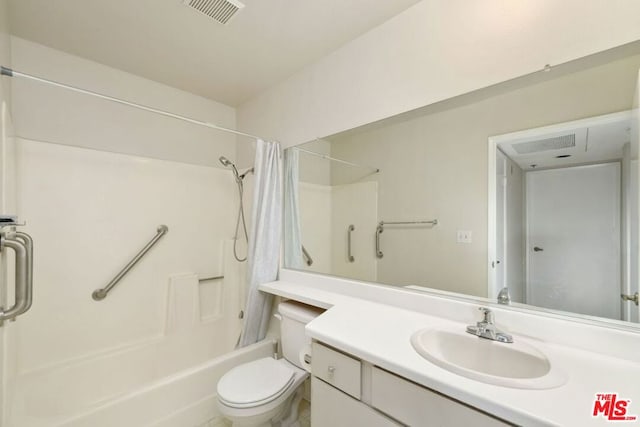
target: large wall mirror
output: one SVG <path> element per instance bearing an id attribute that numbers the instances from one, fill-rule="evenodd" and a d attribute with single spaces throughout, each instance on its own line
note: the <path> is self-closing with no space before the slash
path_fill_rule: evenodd
<path id="1" fill-rule="evenodd" d="M 287 149 L 285 153 L 285 267 L 402 287 L 409 291 L 436 290 L 474 297 L 495 299 L 508 293 L 512 303 L 620 322 L 640 322 L 637 305 L 638 277 L 638 109 L 634 106 L 640 62 L 640 44 L 634 43 L 399 116 Z"/>

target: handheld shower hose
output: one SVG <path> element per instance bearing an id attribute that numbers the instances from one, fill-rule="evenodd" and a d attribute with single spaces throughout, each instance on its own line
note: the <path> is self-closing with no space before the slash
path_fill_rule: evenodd
<path id="1" fill-rule="evenodd" d="M 235 259 L 239 262 L 243 262 L 247 260 L 247 254 L 242 259 L 238 254 L 237 247 L 238 236 L 241 222 L 243 230 L 246 244 L 248 245 L 248 235 L 244 211 L 243 200 L 243 194 L 244 190 L 243 185 L 243 179 L 250 170 L 240 175 L 235 165 L 225 157 L 221 156 L 219 160 L 224 167 L 231 167 L 233 173 L 238 187 L 239 199 L 239 205 L 235 229 L 233 250 Z"/>

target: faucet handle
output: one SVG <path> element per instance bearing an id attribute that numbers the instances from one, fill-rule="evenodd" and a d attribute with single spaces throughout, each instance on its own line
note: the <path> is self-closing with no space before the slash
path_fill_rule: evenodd
<path id="1" fill-rule="evenodd" d="M 483 322 L 487 324 L 493 324 L 494 322 L 494 318 L 493 313 L 489 308 L 483 307 L 479 307 L 479 309 L 483 314 Z"/>

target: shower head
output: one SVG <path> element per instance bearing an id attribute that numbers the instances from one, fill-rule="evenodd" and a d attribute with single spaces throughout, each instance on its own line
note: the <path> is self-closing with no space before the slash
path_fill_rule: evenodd
<path id="1" fill-rule="evenodd" d="M 233 166 L 233 163 L 225 157 L 224 156 L 220 156 L 222 157 L 219 157 L 219 160 L 222 165 L 226 167 Z"/>
<path id="2" fill-rule="evenodd" d="M 246 175 L 250 173 L 254 173 L 254 169 L 253 167 L 244 172 L 245 173 L 240 174 L 235 164 L 225 157 L 221 156 L 219 160 L 222 165 L 226 167 L 231 167 L 233 172 L 236 179 L 236 181 L 240 182 L 244 179 Z"/>

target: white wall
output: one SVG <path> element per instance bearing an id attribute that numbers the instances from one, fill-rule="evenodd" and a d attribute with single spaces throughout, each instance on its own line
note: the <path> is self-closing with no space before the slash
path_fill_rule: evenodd
<path id="1" fill-rule="evenodd" d="M 543 69 L 546 64 L 556 65 L 640 39 L 640 3 L 626 0 L 590 0 L 587 8 L 582 0 L 530 0 L 514 2 L 499 0 L 472 2 L 465 0 L 424 0 L 409 9 L 337 50 L 246 103 L 238 109 L 238 124 L 240 128 L 278 139 L 286 146 L 297 144 L 359 126 Z"/>
<path id="2" fill-rule="evenodd" d="M 378 262 L 378 281 L 395 284 L 416 284 L 479 296 L 487 295 L 487 141 L 490 136 L 629 109 L 632 101 L 635 76 L 640 65 L 640 56 L 634 56 L 489 98 L 481 101 L 362 132 L 333 138 L 331 156 L 380 168 L 380 172 L 364 179 L 378 181 L 378 219 L 386 221 L 438 218 L 440 224 L 432 229 L 417 229 L 384 231 L 385 258 Z M 456 230 L 472 230 L 472 244 L 456 244 Z M 342 169 L 334 168 L 332 179 L 340 181 Z"/>
<path id="3" fill-rule="evenodd" d="M 235 136 L 107 101 L 19 78 L 13 78 L 13 109 L 16 134 L 24 138 L 136 155 L 147 157 L 220 167 L 218 156 L 223 155 L 234 161 L 236 154 Z M 225 105 L 152 81 L 12 36 L 13 66 L 16 70 L 153 107 L 235 129 L 235 110 Z"/>

